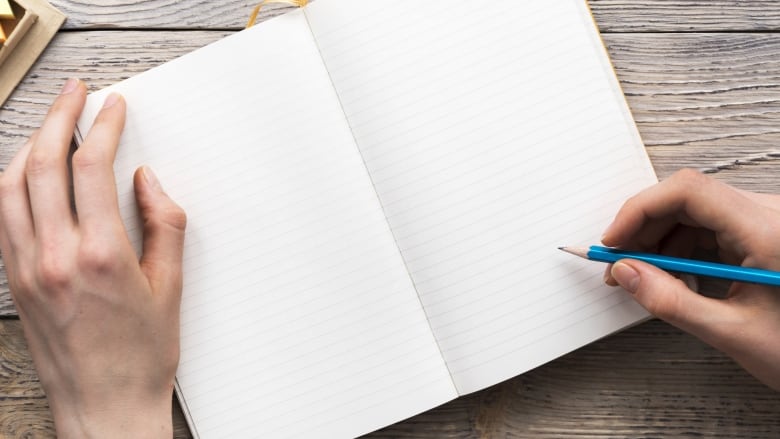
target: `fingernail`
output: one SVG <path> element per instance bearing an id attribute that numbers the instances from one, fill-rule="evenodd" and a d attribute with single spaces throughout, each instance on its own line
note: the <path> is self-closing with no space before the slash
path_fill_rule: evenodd
<path id="1" fill-rule="evenodd" d="M 611 274 L 611 267 L 609 267 L 610 269 L 604 271 L 603 280 L 608 285 L 612 282 L 614 282 Z"/>
<path id="2" fill-rule="evenodd" d="M 80 80 L 75 78 L 69 78 L 65 83 L 61 91 L 61 95 L 64 95 L 69 93 L 75 90 L 79 84 Z"/>
<path id="3" fill-rule="evenodd" d="M 149 186 L 152 189 L 159 192 L 162 192 L 162 189 L 158 179 L 148 166 L 143 166 L 142 169 L 143 175 L 146 182 Z"/>
<path id="4" fill-rule="evenodd" d="M 109 108 L 118 102 L 121 97 L 122 96 L 115 92 L 110 94 L 109 95 L 104 102 L 103 109 L 105 109 Z"/>
<path id="5" fill-rule="evenodd" d="M 613 265 L 611 272 L 612 276 L 623 288 L 632 293 L 635 293 L 638 288 L 640 279 L 639 273 L 629 265 L 622 262 L 618 262 Z"/>

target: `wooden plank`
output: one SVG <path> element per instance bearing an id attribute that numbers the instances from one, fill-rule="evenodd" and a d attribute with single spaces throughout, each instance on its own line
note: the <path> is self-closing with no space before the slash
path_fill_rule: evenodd
<path id="1" fill-rule="evenodd" d="M 55 438 L 54 427 L 45 394 L 41 387 L 24 339 L 20 320 L 14 319 L 0 319 L 0 438 Z M 178 403 L 174 398 L 173 405 L 174 409 L 173 416 L 175 437 L 180 438 L 191 437 Z"/>
<path id="2" fill-rule="evenodd" d="M 752 31 L 775 31 L 780 29 L 780 3 L 772 1 L 692 0 L 588 0 L 601 32 L 693 32 Z"/>
<path id="3" fill-rule="evenodd" d="M 16 320 L 0 320 L 0 437 L 48 437 L 52 435 L 54 426 L 49 411 L 45 395 L 41 387 L 31 361 L 25 341 L 22 335 L 20 322 Z"/>
<path id="4" fill-rule="evenodd" d="M 762 161 L 773 162 L 780 158 L 780 36 L 773 34 L 687 34 L 679 35 L 616 34 L 606 35 L 604 39 L 629 104 L 656 170 L 662 178 L 682 167 L 692 167 L 715 171 L 742 162 Z M 764 190 L 777 189 L 777 182 L 767 177 Z"/>
<path id="5" fill-rule="evenodd" d="M 217 2 L 205 2 L 201 0 L 181 0 L 172 2 L 167 0 L 109 0 L 97 2 L 74 0 L 51 0 L 49 1 L 68 16 L 64 29 L 103 29 L 107 28 L 126 29 L 225 29 L 238 30 L 244 28 L 252 10 L 262 0 L 228 0 Z M 294 9 L 293 7 L 277 4 L 270 4 L 263 7 L 256 21 L 260 22 Z"/>
<path id="6" fill-rule="evenodd" d="M 0 109 L 0 168 L 4 169 L 19 147 L 41 123 L 48 108 L 66 79 L 72 77 L 80 77 L 87 82 L 91 90 L 97 90 L 139 73 L 222 38 L 232 33 L 223 31 L 201 32 L 92 32 L 62 33 L 57 36 L 8 100 Z M 10 296 L 5 268 L 0 260 L 0 317 L 17 315 Z"/>
<path id="7" fill-rule="evenodd" d="M 780 193 L 780 179 L 771 177 L 779 174 L 780 158 L 780 34 L 610 34 L 604 38 L 628 101 L 659 177 L 663 178 L 683 167 L 695 167 L 715 172 L 728 182 L 748 189 Z M 91 31 L 60 34 L 0 112 L 0 166 L 7 164 L 15 151 L 40 123 L 49 104 L 66 78 L 80 75 L 93 89 L 98 89 L 141 72 L 230 34 L 226 31 L 150 32 L 113 32 Z M 0 268 L 0 315 L 14 315 L 4 271 Z"/>
<path id="8" fill-rule="evenodd" d="M 692 434 L 715 437 L 774 437 L 780 431 L 773 411 L 779 405 L 775 393 L 756 383 L 730 361 L 691 338 L 656 321 L 611 337 L 514 380 L 456 401 L 374 434 L 373 437 L 539 437 L 676 436 Z M 777 80 L 780 69 L 777 54 L 780 38 L 770 35 L 608 35 L 604 38 L 659 175 L 666 176 L 684 164 L 714 169 L 718 177 L 746 188 L 779 192 L 775 156 L 778 143 Z M 5 165 L 19 144 L 39 124 L 49 103 L 66 77 L 77 75 L 87 80 L 93 88 L 101 88 L 222 37 L 228 32 L 77 32 L 61 34 L 0 113 L 0 165 Z M 53 427 L 22 343 L 18 321 L 1 320 L 5 333 L 0 330 L 1 381 L 0 433 L 13 437 L 26 433 L 36 437 L 51 437 Z M 14 315 L 4 278 L 4 270 L 0 270 L 0 311 L 6 315 Z M 186 437 L 186 428 L 177 414 L 177 437 Z"/>
<path id="9" fill-rule="evenodd" d="M 740 160 L 778 153 L 780 94 L 780 36 L 772 34 L 607 34 L 604 39 L 632 111 L 659 172 L 665 175 L 682 166 L 716 168 Z M 94 90 L 146 70 L 229 34 L 229 32 L 95 32 L 61 33 L 0 112 L 0 163 L 6 163 L 16 148 L 39 124 L 49 104 L 67 77 L 82 76 Z"/>
<path id="10" fill-rule="evenodd" d="M 388 428 L 369 437 L 381 438 L 404 437 L 404 433 L 414 431 L 414 437 L 439 437 L 424 428 L 415 431 L 415 422 L 427 426 L 427 419 L 457 402 L 475 405 L 464 412 L 475 419 L 463 435 L 449 437 L 590 438 L 629 437 L 679 437 L 688 436 L 722 438 L 745 437 L 773 437 L 780 433 L 780 422 L 775 415 L 780 399 L 780 395 L 756 381 L 725 356 L 694 338 L 662 322 L 654 320 L 598 341 L 523 375 Z"/>
<path id="11" fill-rule="evenodd" d="M 40 124 L 50 104 L 56 96 L 65 80 L 71 77 L 78 77 L 85 80 L 91 91 L 100 89 L 145 71 L 233 33 L 228 31 L 180 32 L 139 32 L 88 32 L 60 33 L 51 44 L 8 100 L 0 109 L 0 164 L 6 164 L 18 147 Z"/>
<path id="12" fill-rule="evenodd" d="M 566 437 L 593 438 L 642 436 L 647 437 L 678 437 L 688 435 L 718 438 L 748 437 L 759 438 L 776 438 L 780 432 L 780 420 L 777 416 L 780 395 L 759 383 L 726 357 L 695 339 L 660 321 L 651 321 L 594 343 L 526 374 L 480 392 L 461 398 L 405 421 L 371 434 L 367 438 L 413 438 Z M 24 341 L 19 320 L 0 320 L 0 437 L 53 437 L 53 424 Z M 178 406 L 174 403 L 175 438 L 187 438 L 189 434 Z"/>
<path id="13" fill-rule="evenodd" d="M 763 0 L 632 0 L 589 0 L 590 6 L 602 32 L 646 32 L 735 31 L 780 30 L 780 3 Z M 237 0 L 216 2 L 204 2 L 200 0 L 184 0 L 173 2 L 165 0 L 117 0 L 94 3 L 80 0 L 52 0 L 53 4 L 69 16 L 65 29 L 127 28 L 188 29 L 239 29 L 244 27 L 252 7 L 260 1 Z M 261 20 L 286 12 L 290 7 L 270 5 L 261 12 Z M 489 3 L 473 2 L 473 8 L 489 7 Z"/>

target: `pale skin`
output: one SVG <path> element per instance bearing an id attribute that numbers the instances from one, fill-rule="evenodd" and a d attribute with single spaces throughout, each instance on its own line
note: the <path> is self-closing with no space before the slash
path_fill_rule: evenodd
<path id="1" fill-rule="evenodd" d="M 171 405 L 172 389 L 179 356 L 179 309 L 182 282 L 181 267 L 186 215 L 165 193 L 149 168 L 140 168 L 134 176 L 136 198 L 144 226 L 143 253 L 139 261 L 129 242 L 120 219 L 112 165 L 125 118 L 125 102 L 120 95 L 109 95 L 90 132 L 72 158 L 73 201 L 69 193 L 68 149 L 76 120 L 85 104 L 86 88 L 82 81 L 68 80 L 39 130 L 22 147 L 0 177 L 0 246 L 12 293 L 36 369 L 47 396 L 59 438 L 151 438 L 172 436 Z M 682 171 L 628 200 L 602 238 L 604 245 L 687 256 L 696 246 L 718 250 L 724 262 L 780 270 L 780 197 L 740 191 L 692 171 Z M 780 391 L 780 289 L 735 283 L 726 299 L 707 298 L 692 291 L 672 275 L 635 260 L 623 260 L 610 267 L 605 277 L 608 284 L 620 284 L 653 314 L 689 332 L 731 356 L 757 378 Z"/>
<path id="2" fill-rule="evenodd" d="M 172 391 L 179 354 L 179 309 L 181 290 L 181 263 L 186 214 L 164 192 L 149 168 L 139 168 L 134 177 L 136 199 L 144 224 L 143 256 L 139 259 L 128 240 L 119 213 L 112 166 L 125 116 L 125 102 L 120 95 L 110 95 L 83 143 L 72 158 L 75 214 L 72 210 L 69 194 L 68 150 L 77 118 L 82 111 L 87 91 L 82 81 L 67 81 L 40 128 L 19 151 L 0 178 L 0 246 L 12 294 L 38 375 L 48 398 L 59 438 L 147 438 L 172 436 Z"/>
<path id="3" fill-rule="evenodd" d="M 752 193 L 736 189 L 694 171 L 684 170 L 629 199 L 620 210 L 601 238 L 605 245 L 657 252 L 679 256 L 689 256 L 696 247 L 716 251 L 723 262 L 780 271 L 780 196 Z M 634 298 L 654 315 L 694 335 L 730 356 L 757 378 L 776 390 L 780 390 L 780 288 L 733 282 L 726 298 L 720 299 L 706 297 L 689 290 L 684 283 L 673 276 L 648 264 L 633 260 L 623 260 L 610 267 L 605 276 L 607 283 L 620 285 L 633 294 Z"/>

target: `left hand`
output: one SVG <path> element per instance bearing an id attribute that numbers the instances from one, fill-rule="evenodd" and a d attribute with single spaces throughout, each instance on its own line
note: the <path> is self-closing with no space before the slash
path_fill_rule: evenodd
<path id="1" fill-rule="evenodd" d="M 172 391 L 179 355 L 179 307 L 182 284 L 181 265 L 186 215 L 165 193 L 149 169 L 139 168 L 134 179 L 136 197 L 144 224 L 144 252 L 139 262 L 120 219 L 113 170 L 113 162 L 125 118 L 125 101 L 117 94 L 109 96 L 83 143 L 72 157 L 72 178 L 75 213 L 71 207 L 68 155 L 75 124 L 86 99 L 86 87 L 78 80 L 68 81 L 37 132 L 24 145 L 0 177 L 0 247 L 7 271 L 12 296 L 18 311 L 33 360 L 50 405 L 59 437 L 172 437 Z"/>

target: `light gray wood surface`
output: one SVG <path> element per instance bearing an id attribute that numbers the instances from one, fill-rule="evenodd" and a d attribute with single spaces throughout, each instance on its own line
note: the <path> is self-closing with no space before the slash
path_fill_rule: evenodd
<path id="1" fill-rule="evenodd" d="M 780 193 L 780 37 L 774 30 L 780 28 L 780 1 L 751 1 L 591 0 L 590 5 L 659 178 L 664 178 L 683 166 L 700 168 L 725 181 L 747 189 Z M 780 437 L 780 395 L 757 382 L 727 358 L 697 340 L 661 322 L 651 321 L 600 341 L 524 375 L 481 392 L 467 396 L 371 435 L 380 438 L 585 437 Z M 223 37 L 243 26 L 252 2 L 224 1 L 105 0 L 97 3 L 66 1 L 52 2 L 70 17 L 64 28 L 0 112 L 0 167 L 4 167 L 20 145 L 40 123 L 50 102 L 67 77 L 78 76 L 97 90 Z M 26 350 L 21 328 L 8 292 L 4 269 L 0 269 L 0 437 L 52 437 L 53 429 L 46 402 Z M 175 413 L 176 437 L 187 437 L 188 433 L 178 409 Z M 283 12 L 288 8 L 270 7 L 262 14 L 264 19 Z M 490 7 L 490 2 L 474 2 L 474 8 Z"/>
<path id="2" fill-rule="evenodd" d="M 620 0 L 589 0 L 593 14 L 602 31 L 617 32 L 671 32 L 744 30 L 780 30 L 780 7 L 772 0 Z M 65 29 L 137 28 L 180 29 L 213 29 L 217 28 L 238 29 L 245 25 L 249 9 L 259 2 L 255 0 L 211 2 L 204 0 L 182 0 L 178 1 L 162 0 L 102 0 L 97 2 L 65 0 L 51 0 L 54 4 L 69 16 Z M 261 20 L 285 11 L 288 7 L 280 5 L 269 5 L 261 14 Z M 490 6 L 491 1 L 474 1 L 472 7 L 476 9 Z"/>

